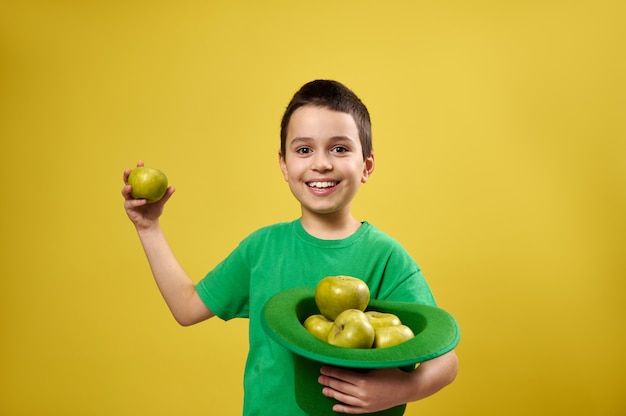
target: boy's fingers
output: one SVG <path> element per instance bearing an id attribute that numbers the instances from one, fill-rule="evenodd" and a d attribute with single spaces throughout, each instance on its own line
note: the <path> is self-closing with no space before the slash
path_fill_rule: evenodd
<path id="1" fill-rule="evenodd" d="M 132 187 L 129 185 L 125 185 L 122 189 L 121 193 L 126 201 L 144 201 L 141 203 L 133 206 L 145 205 L 143 204 L 147 201 L 145 199 L 141 199 L 133 198 L 132 193 L 131 195 Z"/>
<path id="2" fill-rule="evenodd" d="M 125 183 L 127 183 L 128 177 L 130 174 L 132 170 L 132 168 L 126 168 L 124 171 L 123 175 L 123 179 Z M 137 167 L 142 167 L 144 166 L 144 162 L 140 160 L 137 163 Z"/>
<path id="3" fill-rule="evenodd" d="M 165 194 L 164 195 L 157 203 L 164 205 L 170 198 L 175 191 L 175 189 L 173 186 L 169 186 L 171 187 L 168 187 Z"/>
<path id="4" fill-rule="evenodd" d="M 136 199 L 130 198 L 125 200 L 125 206 L 127 209 L 131 209 L 139 207 L 147 204 L 147 200 L 143 199 Z"/>
<path id="5" fill-rule="evenodd" d="M 132 169 L 128 168 L 124 170 L 123 175 L 123 180 L 125 184 L 128 184 L 128 178 Z"/>

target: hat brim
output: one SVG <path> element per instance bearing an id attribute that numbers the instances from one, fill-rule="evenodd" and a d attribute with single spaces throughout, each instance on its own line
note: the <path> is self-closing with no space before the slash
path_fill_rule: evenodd
<path id="1" fill-rule="evenodd" d="M 302 324 L 308 316 L 319 313 L 315 300 L 315 289 L 301 287 L 286 290 L 275 295 L 265 304 L 261 318 L 262 325 L 268 335 L 275 341 L 297 355 L 325 364 L 353 368 L 386 368 L 411 366 L 440 356 L 452 350 L 460 341 L 460 333 L 458 325 L 454 317 L 444 310 L 437 307 L 412 303 L 370 299 L 367 310 L 393 313 L 414 332 L 415 337 L 395 346 L 384 348 L 360 349 L 338 347 L 318 339 L 306 330 Z"/>

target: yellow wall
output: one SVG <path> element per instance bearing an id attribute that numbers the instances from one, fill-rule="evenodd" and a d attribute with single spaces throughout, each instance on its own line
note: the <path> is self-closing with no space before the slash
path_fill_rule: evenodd
<path id="1" fill-rule="evenodd" d="M 618 0 L 582 1 L 321 1 L 305 3 L 289 1 L 67 1 L 11 1 L 0 11 L 0 176 L 2 180 L 0 228 L 0 415 L 237 415 L 241 408 L 241 379 L 247 345 L 246 322 L 211 321 L 192 328 L 177 328 L 158 293 L 120 198 L 122 170 L 140 159 L 165 171 L 178 190 L 162 219 L 172 246 L 190 275 L 198 279 L 229 252 L 240 239 L 262 225 L 295 218 L 299 210 L 279 172 L 276 158 L 279 116 L 294 90 L 313 78 L 336 78 L 356 90 L 373 115 L 377 170 L 355 202 L 354 212 L 399 239 L 421 264 L 441 305 L 456 316 L 462 328 L 458 381 L 437 396 L 409 406 L 408 415 L 513 415 L 546 414 L 617 415 L 626 412 L 625 312 L 626 242 L 626 164 L 623 2 Z"/>

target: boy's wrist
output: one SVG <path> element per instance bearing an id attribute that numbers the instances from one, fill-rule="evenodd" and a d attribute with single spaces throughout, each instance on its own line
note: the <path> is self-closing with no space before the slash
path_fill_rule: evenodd
<path id="1" fill-rule="evenodd" d="M 160 225 L 158 221 L 154 221 L 149 224 L 141 224 L 143 225 L 136 224 L 136 230 L 140 238 L 149 237 L 161 233 Z"/>

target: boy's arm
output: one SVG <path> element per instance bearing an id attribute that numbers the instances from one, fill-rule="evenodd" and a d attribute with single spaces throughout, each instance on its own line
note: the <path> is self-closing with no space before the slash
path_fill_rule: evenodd
<path id="1" fill-rule="evenodd" d="M 178 323 L 183 326 L 188 326 L 206 320 L 214 315 L 200 298 L 196 290 L 194 282 L 187 275 L 171 250 L 160 227 L 137 231 L 158 287 L 171 312 Z"/>
<path id="2" fill-rule="evenodd" d="M 323 394 L 341 402 L 333 407 L 334 411 L 342 413 L 355 414 L 371 413 L 425 398 L 437 392 L 452 382 L 456 377 L 458 366 L 458 359 L 455 352 L 452 351 L 437 358 L 421 363 L 415 371 L 408 373 L 396 368 L 370 370 L 367 374 L 336 367 L 326 366 L 322 367 L 319 383 L 324 386 Z"/>
<path id="3" fill-rule="evenodd" d="M 130 220 L 134 224 L 151 268 L 154 278 L 161 293 L 177 322 L 184 326 L 191 325 L 214 316 L 197 294 L 194 283 L 185 272 L 175 257 L 167 242 L 159 223 L 159 219 L 166 203 L 175 191 L 173 187 L 168 188 L 164 197 L 155 203 L 147 204 L 146 200 L 133 199 L 131 195 L 131 186 L 127 183 L 131 169 L 125 169 L 123 177 L 125 184 L 122 190 L 125 209 Z M 143 166 L 143 162 L 139 162 L 136 166 Z"/>

